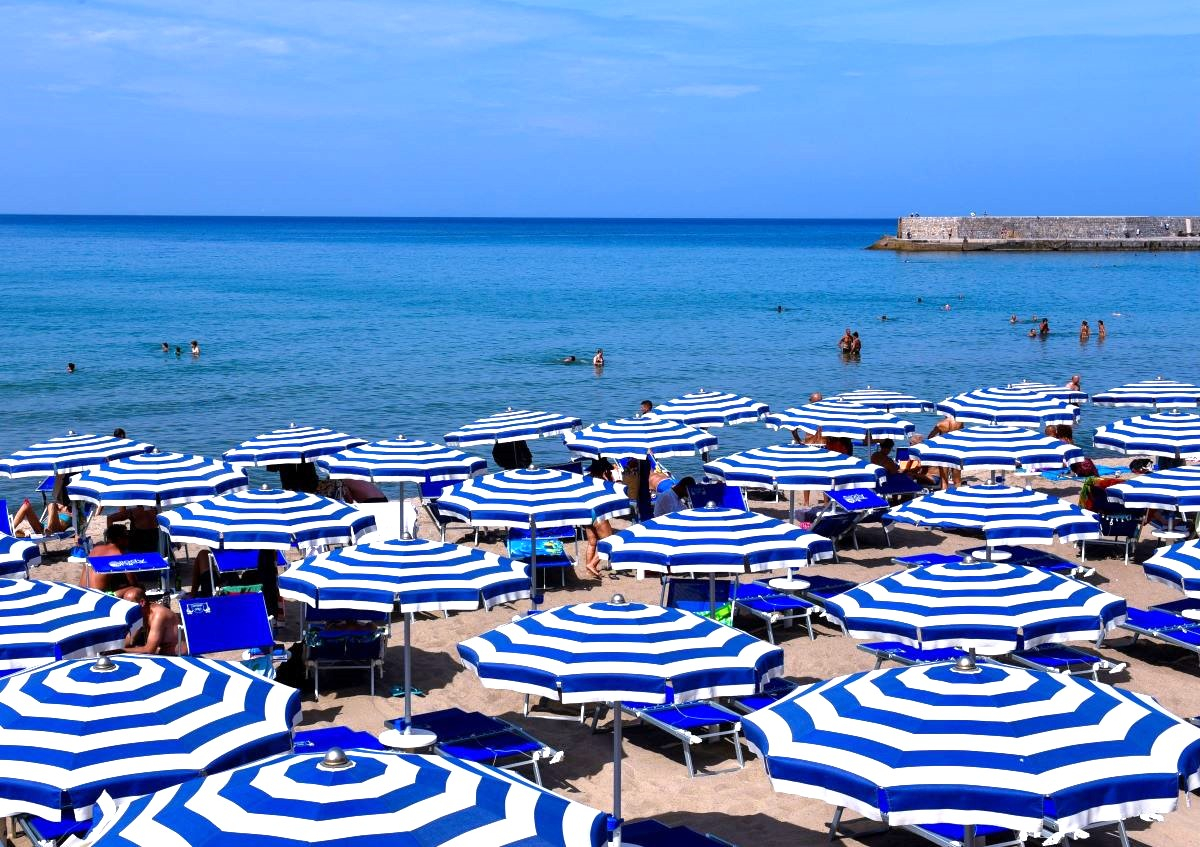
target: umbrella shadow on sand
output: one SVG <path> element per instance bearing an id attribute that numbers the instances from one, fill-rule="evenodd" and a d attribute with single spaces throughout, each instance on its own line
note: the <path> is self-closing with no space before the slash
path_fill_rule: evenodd
<path id="1" fill-rule="evenodd" d="M 763 813 L 735 815 L 718 812 L 672 812 L 656 816 L 657 820 L 669 826 L 686 826 L 698 832 L 713 835 L 735 845 L 788 845 L 792 847 L 813 847 L 830 844 L 827 830 L 816 831 L 793 823 L 782 821 Z M 914 837 L 912 844 L 929 844 Z M 785 803 L 790 799 L 782 795 L 777 799 Z M 829 817 L 832 818 L 832 807 L 828 807 Z M 895 844 L 908 843 L 896 840 Z"/>

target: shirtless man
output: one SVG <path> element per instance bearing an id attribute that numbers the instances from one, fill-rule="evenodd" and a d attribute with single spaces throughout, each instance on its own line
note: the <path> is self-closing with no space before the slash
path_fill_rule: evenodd
<path id="1" fill-rule="evenodd" d="M 1072 390 L 1081 391 L 1081 378 L 1079 374 L 1074 374 L 1066 384 L 1066 387 Z"/>
<path id="2" fill-rule="evenodd" d="M 947 415 L 936 424 L 930 432 L 926 439 L 931 439 L 937 436 L 963 429 L 963 424 Z M 941 475 L 942 489 L 947 489 L 952 483 L 955 487 L 961 484 L 961 468 L 943 468 Z"/>
<path id="3" fill-rule="evenodd" d="M 144 590 L 138 585 L 120 590 L 118 594 L 121 598 L 137 604 L 141 607 L 142 617 L 142 627 L 126 639 L 125 651 L 131 653 L 171 656 L 178 655 L 178 641 L 179 621 L 177 615 L 167 606 L 157 603 L 151 603 L 147 598 Z"/>
<path id="4" fill-rule="evenodd" d="M 900 467 L 891 455 L 894 444 L 893 439 L 883 439 L 877 443 L 877 447 L 874 453 L 870 457 L 870 463 L 883 468 L 890 476 L 901 472 Z"/>
<path id="5" fill-rule="evenodd" d="M 115 524 L 106 531 L 106 542 L 95 546 L 90 553 L 89 557 L 98 557 L 124 555 L 128 550 L 128 531 L 122 524 Z M 96 589 L 102 591 L 113 591 L 114 575 L 96 573 L 89 564 L 85 564 L 82 570 L 79 582 L 80 587 Z M 124 574 L 125 585 L 119 587 L 131 586 L 135 584 L 133 574 Z"/>

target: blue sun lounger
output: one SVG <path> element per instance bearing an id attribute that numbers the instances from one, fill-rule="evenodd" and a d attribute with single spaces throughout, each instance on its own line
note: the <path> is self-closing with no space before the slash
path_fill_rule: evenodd
<path id="1" fill-rule="evenodd" d="M 537 587 L 545 587 L 548 574 L 556 569 L 559 573 L 562 587 L 566 586 L 567 574 L 574 566 L 574 562 L 566 552 L 565 543 L 571 540 L 575 545 L 575 554 L 578 558 L 578 536 L 575 527 L 555 527 L 537 530 L 537 564 L 541 585 Z M 530 533 L 528 529 L 520 528 L 509 528 L 507 539 L 507 556 L 515 560 L 526 563 L 530 563 L 532 551 Z"/>
<path id="2" fill-rule="evenodd" d="M 622 826 L 622 841 L 642 847 L 735 847 L 732 844 L 711 834 L 701 833 L 684 826 L 669 826 L 655 819 L 649 819 Z"/>
<path id="3" fill-rule="evenodd" d="M 964 556 L 956 554 L 946 554 L 934 552 L 904 556 L 893 557 L 891 561 L 895 564 L 910 568 L 936 565 L 957 564 L 965 561 Z"/>
<path id="4" fill-rule="evenodd" d="M 1127 663 L 1113 662 L 1075 647 L 1059 644 L 1048 644 L 1035 648 L 1008 653 L 1007 659 L 1024 667 L 1056 673 L 1089 676 L 1097 682 L 1101 671 L 1111 675 L 1120 673 L 1127 668 Z"/>
<path id="5" fill-rule="evenodd" d="M 1132 633 L 1134 645 L 1143 636 L 1192 652 L 1200 659 L 1200 621 L 1190 619 L 1174 613 L 1155 608 L 1144 610 L 1131 607 L 1127 611 L 1127 618 L 1119 627 Z"/>
<path id="6" fill-rule="evenodd" d="M 73 836 L 81 838 L 89 831 L 92 825 L 92 820 L 77 821 L 73 820 L 53 821 L 30 815 L 16 815 L 14 820 L 20 830 L 26 836 L 33 847 L 57 847 Z"/>
<path id="7" fill-rule="evenodd" d="M 370 695 L 374 696 L 376 671 L 382 679 L 384 658 L 390 627 L 390 613 L 361 610 L 320 610 L 305 606 L 302 627 L 306 675 L 311 672 L 314 684 L 314 695 L 319 698 L 319 681 L 321 668 L 368 670 Z"/>
<path id="8" fill-rule="evenodd" d="M 769 681 L 758 694 L 748 695 L 729 699 L 729 703 L 732 708 L 744 714 L 748 714 L 770 706 L 782 699 L 800 687 L 798 683 L 781 677 L 777 677 Z"/>
<path id="9" fill-rule="evenodd" d="M 180 600 L 181 631 L 189 655 L 196 656 L 241 650 L 243 666 L 270 679 L 274 679 L 276 666 L 290 657 L 290 653 L 275 642 L 263 595 L 257 592 L 201 598 L 184 598 Z"/>
<path id="10" fill-rule="evenodd" d="M 681 744 L 689 778 L 696 776 L 691 747 L 706 741 L 723 738 L 731 741 L 734 747 L 738 768 L 744 767 L 744 759 L 740 741 L 741 727 L 741 715 L 713 701 L 700 700 L 677 703 L 669 700 L 666 704 L 649 704 L 630 702 L 621 702 L 621 711 L 635 718 L 644 725 L 656 728 L 678 740 Z M 600 718 L 608 706 L 597 704 L 593 712 L 592 726 L 593 732 L 597 731 Z M 623 716 L 614 716 L 614 720 L 621 720 Z"/>
<path id="11" fill-rule="evenodd" d="M 388 750 L 376 737 L 367 732 L 354 730 L 343 726 L 329 727 L 296 731 L 293 735 L 293 753 L 324 753 L 335 747 L 345 750 L 356 749 L 383 751 Z"/>
<path id="12" fill-rule="evenodd" d="M 769 642 L 775 645 L 774 625 L 778 623 L 789 626 L 799 621 L 805 625 L 809 639 L 814 639 L 811 616 L 815 608 L 813 604 L 789 594 L 779 592 L 765 583 L 755 581 L 747 583 L 735 583 L 732 590 L 733 611 L 735 616 L 741 611 L 759 618 L 764 621 Z"/>
<path id="13" fill-rule="evenodd" d="M 908 666 L 958 660 L 966 652 L 956 647 L 946 648 L 921 648 L 897 642 L 880 641 L 856 644 L 858 649 L 876 657 L 875 669 L 880 668 L 887 660 L 901 665 Z"/>
<path id="14" fill-rule="evenodd" d="M 563 757 L 562 751 L 549 747 L 518 726 L 496 717 L 452 707 L 411 717 L 411 727 L 432 731 L 438 737 L 434 750 L 441 755 L 511 770 L 522 767 L 530 767 L 536 784 L 543 785 L 539 762 L 545 760 L 550 764 L 557 764 Z M 386 722 L 387 726 L 403 732 L 405 726 L 403 717 Z"/>
<path id="15" fill-rule="evenodd" d="M 836 578 L 820 575 L 806 575 L 802 578 L 809 583 L 809 587 L 798 592 L 801 597 L 815 604 L 823 607 L 828 599 L 857 587 L 859 583 L 849 580 Z"/>

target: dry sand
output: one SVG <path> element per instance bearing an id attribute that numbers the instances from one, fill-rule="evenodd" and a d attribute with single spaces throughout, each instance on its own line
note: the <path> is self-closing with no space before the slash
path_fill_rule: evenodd
<path id="1" fill-rule="evenodd" d="M 711 833 L 742 847 L 817 845 L 827 843 L 826 826 L 834 809 L 824 803 L 773 792 L 759 760 L 747 751 L 745 769 L 738 771 L 729 744 L 711 744 L 695 749 L 697 765 L 718 773 L 688 779 L 678 744 L 661 733 L 626 724 L 623 773 L 623 812 L 627 822 L 649 817 Z M 453 706 L 490 713 L 522 725 L 546 743 L 567 751 L 562 763 L 542 768 L 547 786 L 571 798 L 606 811 L 611 805 L 611 733 L 595 733 L 573 721 L 521 716 L 522 697 L 514 693 L 487 690 L 457 661 L 456 643 L 507 622 L 524 603 L 477 612 L 419 618 L 413 627 L 414 685 L 429 694 L 413 700 L 415 713 Z M 323 695 L 314 701 L 310 685 L 305 692 L 303 722 L 306 728 L 338 724 L 378 734 L 385 720 L 402 715 L 403 699 L 389 697 L 390 687 L 403 681 L 401 627 L 394 626 L 384 673 L 375 698 L 368 696 L 364 671 L 323 673 Z M 1145 640 L 1134 647 L 1119 629 L 1100 652 L 1109 659 L 1129 663 L 1128 671 L 1101 680 L 1157 697 L 1168 709 L 1183 717 L 1200 715 L 1200 664 L 1194 654 Z M 841 564 L 820 565 L 814 572 L 862 581 L 896 571 L 891 556 L 933 551 L 954 552 L 971 546 L 971 539 L 925 529 L 894 526 L 888 548 L 878 526 L 862 530 L 863 550 L 840 553 Z M 778 631 L 787 677 L 804 683 L 871 668 L 874 659 L 854 647 L 857 643 L 827 624 L 817 623 L 817 640 L 810 642 L 802 628 Z M 1098 573 L 1089 581 L 1141 607 L 1179 598 L 1173 589 L 1147 581 L 1138 565 L 1125 566 L 1119 557 L 1092 561 Z M 620 576 L 547 591 L 546 606 L 597 601 L 619 591 L 635 602 L 658 602 L 658 580 Z M 1200 826 L 1200 804 L 1190 809 L 1181 799 L 1179 810 L 1151 826 L 1135 819 L 1128 822 L 1132 843 L 1160 847 L 1195 844 Z M 79 566 L 67 564 L 59 555 L 35 571 L 36 578 L 77 580 Z M 845 844 L 914 845 L 927 843 L 902 831 L 862 839 L 844 838 Z M 1038 481 L 1034 488 L 1061 496 L 1077 496 L 1078 485 Z M 752 500 L 752 509 L 786 519 L 784 505 Z M 289 604 L 284 641 L 294 641 L 299 609 Z M 1117 844 L 1115 834 L 1099 830 L 1091 835 L 1095 845 Z M 1078 559 L 1073 545 L 1057 544 L 1047 549 L 1059 555 Z M 1143 561 L 1155 545 L 1146 535 L 1136 558 Z M 469 536 L 452 531 L 448 540 L 469 542 Z M 435 537 L 427 520 L 420 534 Z"/>

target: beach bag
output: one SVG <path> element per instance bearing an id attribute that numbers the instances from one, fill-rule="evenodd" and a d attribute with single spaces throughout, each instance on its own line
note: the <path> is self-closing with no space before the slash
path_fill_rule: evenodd
<path id="1" fill-rule="evenodd" d="M 725 626 L 733 627 L 733 606 L 732 602 L 716 605 L 715 613 L 710 609 L 705 609 L 695 613 L 703 617 L 708 618 L 716 622 Z"/>

